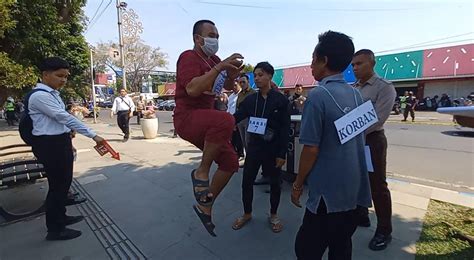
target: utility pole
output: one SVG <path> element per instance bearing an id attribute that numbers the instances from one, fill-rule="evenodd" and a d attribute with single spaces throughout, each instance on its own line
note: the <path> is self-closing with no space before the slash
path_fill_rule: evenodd
<path id="1" fill-rule="evenodd" d="M 122 8 L 126 8 L 127 4 L 124 2 L 120 2 L 120 0 L 116 0 L 117 14 L 118 23 L 119 43 L 119 49 L 121 58 L 122 74 L 122 87 L 127 90 L 126 83 L 126 76 L 125 65 L 124 44 L 122 32 Z"/>
<path id="2" fill-rule="evenodd" d="M 94 123 L 97 123 L 96 106 L 96 102 L 94 77 L 94 72 L 93 53 L 93 48 L 94 47 L 90 46 L 90 60 L 91 72 L 90 70 L 91 76 L 92 95 L 93 105 L 93 109 Z"/>

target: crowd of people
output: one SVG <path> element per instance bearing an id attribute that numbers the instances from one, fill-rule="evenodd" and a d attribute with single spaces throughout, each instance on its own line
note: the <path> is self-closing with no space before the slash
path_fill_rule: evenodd
<path id="1" fill-rule="evenodd" d="M 193 30 L 194 49 L 181 53 L 177 63 L 176 109 L 174 115 L 174 126 L 179 136 L 204 152 L 198 167 L 190 172 L 196 204 L 192 207 L 211 236 L 216 236 L 214 224 L 212 220 L 213 204 L 239 166 L 238 161 L 244 159 L 242 182 L 242 194 L 243 214 L 235 219 L 232 228 L 240 231 L 252 218 L 253 186 L 260 168 L 269 179 L 270 189 L 270 209 L 268 221 L 271 230 L 276 233 L 281 232 L 284 227 L 282 219 L 278 214 L 281 192 L 281 167 L 285 164 L 289 134 L 291 114 L 302 114 L 300 143 L 304 145 L 301 153 L 298 174 L 292 188 L 291 201 L 300 208 L 300 198 L 306 181 L 309 191 L 309 198 L 306 204 L 306 212 L 295 242 L 295 252 L 298 259 L 320 259 L 329 247 L 329 259 L 350 259 L 352 250 L 351 238 L 357 226 L 371 226 L 367 210 L 373 200 L 377 217 L 377 229 L 368 246 L 373 250 L 384 250 L 391 241 L 391 199 L 386 180 L 386 160 L 387 142 L 383 127 L 392 109 L 396 95 L 393 84 L 377 76 L 374 71 L 375 57 L 371 50 L 361 50 L 355 53 L 351 38 L 341 33 L 329 31 L 319 36 L 319 41 L 313 53 L 312 74 L 320 84 L 305 97 L 301 85 L 295 86 L 295 93 L 291 96 L 280 93 L 272 81 L 274 67 L 267 62 L 259 62 L 253 70 L 257 92 L 248 87 L 248 76 L 240 74 L 243 56 L 237 52 L 222 61 L 217 55 L 219 34 L 214 22 L 207 20 L 202 20 L 195 23 Z M 367 101 L 371 101 L 378 116 L 378 121 L 343 144 L 333 123 Z M 344 81 L 342 73 L 351 62 L 358 80 L 352 87 Z M 365 156 L 371 156 L 373 164 L 369 175 Z M 219 166 L 213 176 L 209 173 L 213 161 Z M 232 91 L 228 97 L 222 90 Z"/>
<path id="2" fill-rule="evenodd" d="M 203 151 L 198 167 L 189 172 L 195 201 L 193 209 L 209 235 L 216 236 L 212 215 L 214 203 L 232 177 L 239 169 L 239 159 L 243 164 L 242 185 L 242 213 L 232 224 L 233 230 L 241 230 L 253 217 L 253 187 L 260 168 L 270 184 L 270 207 L 268 224 L 271 231 L 278 233 L 284 230 L 284 216 L 278 215 L 281 193 L 281 167 L 285 164 L 290 133 L 290 116 L 296 114 L 302 115 L 299 142 L 303 145 L 296 179 L 292 185 L 291 200 L 296 207 L 303 207 L 300 201 L 304 188 L 309 190 L 305 213 L 294 243 L 297 259 L 321 259 L 325 251 L 329 249 L 329 259 L 352 259 L 352 238 L 357 226 L 367 227 L 371 225 L 367 209 L 374 203 L 377 222 L 374 235 L 367 245 L 372 250 L 384 250 L 391 241 L 392 225 L 391 195 L 386 181 L 387 139 L 384 132 L 384 124 L 391 112 L 396 96 L 394 85 L 374 73 L 375 57 L 371 50 L 363 49 L 356 52 L 351 38 L 343 33 L 328 31 L 319 35 L 319 40 L 312 54 L 312 75 L 320 84 L 305 96 L 301 85 L 296 85 L 293 96 L 282 94 L 272 81 L 275 70 L 269 62 L 258 62 L 253 71 L 257 92 L 249 86 L 249 77 L 241 72 L 244 57 L 237 52 L 222 60 L 216 55 L 219 44 L 219 33 L 215 24 L 208 20 L 200 20 L 193 25 L 194 48 L 183 52 L 177 62 L 176 107 L 174 113 L 174 125 L 177 135 Z M 25 98 L 25 120 L 30 119 L 32 124 L 32 150 L 47 172 L 49 187 L 46 203 L 47 240 L 67 240 L 80 236 L 82 232 L 65 227 L 83 220 L 83 216 L 67 216 L 66 211 L 69 189 L 71 185 L 74 149 L 71 142 L 71 130 L 93 139 L 99 145 L 105 140 L 67 111 L 58 91 L 66 83 L 69 72 L 69 63 L 61 58 L 46 58 L 40 67 L 41 81 Z M 119 96 L 114 100 L 111 115 L 117 114 L 117 122 L 124 135 L 124 142 L 129 139 L 129 121 L 136 110 L 137 121 L 147 106 L 141 98 L 136 105 L 123 88 Z M 347 125 L 345 129 L 352 129 L 350 134 L 341 134 L 345 130 L 336 128 L 335 121 L 347 120 L 350 113 L 359 111 L 367 103 L 375 111 L 377 120 L 364 123 L 362 118 Z M 358 82 L 351 86 L 344 81 L 343 72 L 351 63 Z M 414 109 L 413 100 L 408 92 L 405 109 L 408 113 Z M 214 161 L 218 167 L 214 174 L 209 173 Z M 371 157 L 372 165 L 366 164 L 366 155 Z M 229 96 L 223 94 L 223 89 L 232 92 Z M 367 124 L 367 129 L 357 122 Z"/>

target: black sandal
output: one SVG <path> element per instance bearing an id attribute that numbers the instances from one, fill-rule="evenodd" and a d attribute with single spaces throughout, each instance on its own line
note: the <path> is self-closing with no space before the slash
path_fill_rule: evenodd
<path id="1" fill-rule="evenodd" d="M 213 198 L 208 196 L 210 192 L 209 189 L 209 180 L 205 181 L 196 179 L 194 175 L 194 174 L 196 170 L 191 171 L 191 175 L 193 186 L 193 190 L 196 201 L 202 206 L 208 207 L 213 205 Z M 199 191 L 196 191 L 196 188 L 208 188 L 203 190 Z M 200 200 L 204 197 L 207 199 L 204 201 Z"/>
<path id="2" fill-rule="evenodd" d="M 200 208 L 195 205 L 193 205 L 193 208 L 196 213 L 201 221 L 203 225 L 207 231 L 211 236 L 215 237 L 217 236 L 214 232 L 215 225 L 212 222 L 211 216 L 202 212 Z"/>

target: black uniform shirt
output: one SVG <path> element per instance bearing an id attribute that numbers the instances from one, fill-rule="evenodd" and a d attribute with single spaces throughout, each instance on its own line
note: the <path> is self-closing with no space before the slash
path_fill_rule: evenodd
<path id="1" fill-rule="evenodd" d="M 249 133 L 249 148 L 265 148 L 276 149 L 276 154 L 278 158 L 286 159 L 286 156 L 289 138 L 290 116 L 288 111 L 289 103 L 288 99 L 282 94 L 275 90 L 271 89 L 268 93 L 266 99 L 258 92 L 250 95 L 241 103 L 238 110 L 234 115 L 237 123 L 247 118 L 253 117 L 264 118 L 268 119 L 266 128 L 272 130 L 274 135 L 271 141 L 265 141 L 261 135 L 252 133 Z"/>

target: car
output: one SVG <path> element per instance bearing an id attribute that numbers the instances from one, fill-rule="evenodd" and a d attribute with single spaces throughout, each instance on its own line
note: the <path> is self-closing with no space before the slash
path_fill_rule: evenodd
<path id="1" fill-rule="evenodd" d="M 167 100 L 165 101 L 164 101 L 159 104 L 158 105 L 158 109 L 161 110 L 166 110 L 166 107 L 170 101 L 174 101 L 172 100 Z"/>
<path id="2" fill-rule="evenodd" d="M 112 108 L 113 104 L 111 101 L 105 101 L 103 102 L 98 102 L 98 104 L 96 104 L 100 107 L 105 108 Z"/>
<path id="3" fill-rule="evenodd" d="M 176 105 L 175 100 L 169 100 L 169 102 L 167 102 L 167 103 L 164 107 L 165 110 L 168 111 L 173 111 Z"/>

